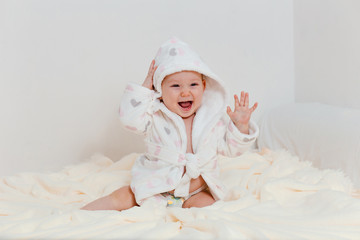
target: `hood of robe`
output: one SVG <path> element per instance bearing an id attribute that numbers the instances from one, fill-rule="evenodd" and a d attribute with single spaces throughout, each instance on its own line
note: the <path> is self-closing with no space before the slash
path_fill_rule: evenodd
<path id="1" fill-rule="evenodd" d="M 193 125 L 193 141 L 199 140 L 201 135 L 212 123 L 217 121 L 226 111 L 227 96 L 226 89 L 222 81 L 204 62 L 196 52 L 192 50 L 188 44 L 175 37 L 172 37 L 161 45 L 155 57 L 155 66 L 157 66 L 157 70 L 155 71 L 153 80 L 155 90 L 161 97 L 161 85 L 163 80 L 166 76 L 177 72 L 186 71 L 195 71 L 203 74 L 206 82 L 206 87 L 204 93 L 201 107 L 198 110 L 195 117 Z"/>

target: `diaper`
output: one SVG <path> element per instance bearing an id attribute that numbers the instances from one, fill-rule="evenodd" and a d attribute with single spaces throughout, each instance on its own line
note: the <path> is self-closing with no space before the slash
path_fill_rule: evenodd
<path id="1" fill-rule="evenodd" d="M 183 203 L 185 202 L 185 198 L 183 197 L 176 197 L 172 194 L 167 192 L 165 193 L 160 194 L 164 197 L 167 202 L 167 207 L 182 207 Z"/>
<path id="2" fill-rule="evenodd" d="M 196 190 L 192 192 L 186 197 L 175 197 L 172 193 L 166 192 L 161 194 L 167 202 L 167 207 L 182 207 L 184 202 L 191 197 L 196 194 L 202 191 L 207 188 L 207 186 L 206 184 Z"/>

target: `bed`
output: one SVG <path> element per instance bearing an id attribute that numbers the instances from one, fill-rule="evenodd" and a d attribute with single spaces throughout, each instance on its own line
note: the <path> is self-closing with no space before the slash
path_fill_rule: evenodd
<path id="1" fill-rule="evenodd" d="M 260 123 L 261 127 L 261 132 L 257 143 L 259 148 L 269 148 L 273 150 L 282 149 L 288 150 L 293 154 L 299 156 L 300 160 L 312 162 L 314 166 L 323 169 L 333 169 L 343 171 L 353 182 L 356 188 L 360 189 L 360 110 L 353 108 L 340 107 L 316 102 L 310 103 L 295 103 L 282 105 L 273 109 L 264 115 Z"/>
<path id="2" fill-rule="evenodd" d="M 294 133 L 294 127 L 291 123 L 297 124 L 302 123 L 314 131 L 310 125 L 317 122 L 300 118 L 310 108 L 298 105 L 279 108 L 272 110 L 262 119 L 261 126 L 262 137 L 259 138 L 258 147 L 235 158 L 222 157 L 220 163 L 222 180 L 229 190 L 226 199 L 206 208 L 156 208 L 149 206 L 135 207 L 121 212 L 115 211 L 91 211 L 79 210 L 83 205 L 120 187 L 130 183 L 130 169 L 139 153 L 134 153 L 119 159 L 110 159 L 98 153 L 84 163 L 64 167 L 62 171 L 45 173 L 24 173 L 0 178 L 0 239 L 160 239 L 360 239 L 360 205 L 359 192 L 346 168 L 327 168 L 321 165 L 321 159 L 311 159 L 316 152 L 315 150 L 304 159 L 302 152 L 307 150 L 300 145 L 306 133 L 300 126 Z M 332 144 L 325 144 L 321 148 L 317 148 L 321 157 L 327 147 L 331 148 Z M 313 104 L 317 111 L 327 111 L 326 107 Z M 277 117 L 288 123 L 288 128 L 281 122 Z M 316 140 L 313 134 L 306 139 Z M 349 137 L 344 145 L 351 145 Z M 285 128 L 283 132 L 279 131 L 279 125 Z M 345 134 L 353 135 L 354 131 Z M 291 143 L 294 149 L 286 143 Z"/>

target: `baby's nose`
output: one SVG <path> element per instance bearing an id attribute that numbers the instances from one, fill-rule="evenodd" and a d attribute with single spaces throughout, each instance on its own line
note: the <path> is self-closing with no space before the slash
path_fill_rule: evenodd
<path id="1" fill-rule="evenodd" d="M 190 90 L 186 88 L 184 88 L 183 90 L 182 88 L 181 95 L 183 97 L 185 97 L 190 95 Z"/>

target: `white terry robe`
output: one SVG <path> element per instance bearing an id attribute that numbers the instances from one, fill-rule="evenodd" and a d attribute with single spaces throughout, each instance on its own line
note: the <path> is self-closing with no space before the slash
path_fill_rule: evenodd
<path id="1" fill-rule="evenodd" d="M 229 156 L 237 156 L 248 150 L 255 141 L 259 131 L 258 126 L 250 120 L 249 127 L 249 134 L 242 134 L 235 126 L 226 113 L 226 92 L 222 82 L 205 64 L 197 54 L 185 43 L 176 38 L 171 38 L 160 47 L 155 59 L 155 63 L 158 67 L 154 75 L 154 91 L 134 83 L 128 83 L 123 96 L 119 112 L 120 118 L 125 128 L 139 134 L 145 135 L 146 152 L 136 160 L 132 169 L 132 175 L 131 188 L 136 198 L 136 202 L 140 205 L 146 200 L 158 194 L 173 190 L 176 197 L 185 197 L 189 196 L 190 179 L 202 176 L 215 200 L 223 199 L 227 191 L 219 179 L 218 154 Z M 193 121 L 192 134 L 193 154 L 186 153 L 187 143 L 187 136 L 184 121 L 180 116 L 170 111 L 159 99 L 161 95 L 161 83 L 165 76 L 185 70 L 194 71 L 204 74 L 206 85 L 201 106 L 197 111 Z"/>

